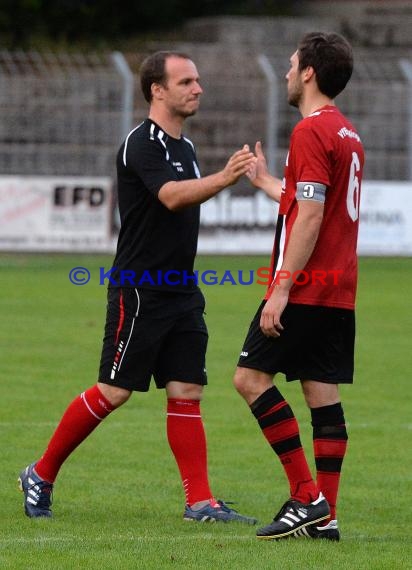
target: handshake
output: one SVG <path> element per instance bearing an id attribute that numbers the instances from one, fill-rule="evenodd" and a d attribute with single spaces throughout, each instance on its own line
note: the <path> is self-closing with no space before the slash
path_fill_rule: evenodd
<path id="1" fill-rule="evenodd" d="M 251 152 L 249 147 L 246 143 L 242 149 L 235 152 L 229 159 L 225 167 L 221 172 L 225 179 L 223 187 L 229 186 L 235 183 L 245 174 L 254 187 L 264 190 L 267 195 L 279 203 L 280 199 L 282 182 L 269 173 L 266 159 L 262 149 L 261 141 L 257 141 L 255 145 L 255 153 Z"/>

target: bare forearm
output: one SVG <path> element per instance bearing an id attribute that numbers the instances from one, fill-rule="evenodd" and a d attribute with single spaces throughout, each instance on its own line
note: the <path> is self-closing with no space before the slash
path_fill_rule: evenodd
<path id="1" fill-rule="evenodd" d="M 171 210 L 178 210 L 182 208 L 203 203 L 221 191 L 227 184 L 222 172 L 219 172 L 202 178 L 179 181 L 172 181 L 165 184 L 161 189 L 159 193 L 159 198 L 162 203 Z"/>
<path id="2" fill-rule="evenodd" d="M 282 186 L 282 182 L 281 180 L 270 175 L 268 175 L 261 183 L 260 188 L 272 199 L 279 203 L 280 202 Z"/>
<path id="3" fill-rule="evenodd" d="M 200 204 L 212 197 L 225 188 L 237 182 L 239 178 L 247 173 L 254 159 L 254 155 L 249 150 L 249 146 L 245 145 L 242 149 L 236 152 L 231 156 L 223 169 L 214 174 L 205 177 L 179 181 L 171 181 L 164 184 L 161 188 L 158 195 L 159 200 L 170 210 L 178 210 L 185 207 Z"/>
<path id="4" fill-rule="evenodd" d="M 319 211 L 313 212 L 309 215 L 298 215 L 292 228 L 287 248 L 281 269 L 283 273 L 279 273 L 278 285 L 285 290 L 289 290 L 293 283 L 292 276 L 297 272 L 304 270 L 314 250 L 318 237 L 322 221 L 323 212 L 323 208 L 319 208 Z"/>

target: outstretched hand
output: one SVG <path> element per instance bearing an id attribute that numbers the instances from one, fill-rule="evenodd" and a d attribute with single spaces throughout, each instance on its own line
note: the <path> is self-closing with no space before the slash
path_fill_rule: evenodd
<path id="1" fill-rule="evenodd" d="M 255 161 L 252 162 L 250 168 L 246 174 L 249 179 L 254 186 L 258 188 L 264 187 L 265 181 L 270 174 L 269 173 L 266 159 L 263 151 L 261 142 L 257 141 L 255 145 Z"/>
<path id="2" fill-rule="evenodd" d="M 222 172 L 225 180 L 225 186 L 229 186 L 236 183 L 240 177 L 246 174 L 251 169 L 253 164 L 256 160 L 256 158 L 252 152 L 250 152 L 249 146 L 245 144 L 242 149 L 237 151 L 231 156 Z"/>
<path id="3" fill-rule="evenodd" d="M 264 155 L 261 142 L 257 141 L 255 145 L 255 160 L 251 162 L 250 167 L 246 174 L 253 186 L 262 190 L 271 198 L 277 202 L 280 201 L 282 190 L 282 181 L 270 174 L 265 155 Z"/>

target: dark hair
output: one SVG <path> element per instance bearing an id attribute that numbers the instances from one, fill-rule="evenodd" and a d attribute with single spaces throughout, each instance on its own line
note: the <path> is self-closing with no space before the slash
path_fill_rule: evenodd
<path id="1" fill-rule="evenodd" d="M 166 85 L 167 79 L 165 68 L 165 62 L 170 57 L 176 57 L 186 59 L 191 59 L 189 56 L 182 52 L 168 51 L 158 51 L 147 57 L 140 66 L 140 78 L 141 88 L 146 101 L 150 103 L 152 99 L 151 87 L 154 82 L 162 85 Z"/>
<path id="2" fill-rule="evenodd" d="M 316 79 L 319 90 L 324 94 L 332 99 L 336 97 L 345 87 L 351 77 L 353 69 L 353 54 L 351 46 L 345 38 L 338 34 L 334 33 L 329 33 L 313 32 L 305 35 L 300 42 L 298 46 L 299 70 L 301 71 L 312 66 L 316 74 Z"/>

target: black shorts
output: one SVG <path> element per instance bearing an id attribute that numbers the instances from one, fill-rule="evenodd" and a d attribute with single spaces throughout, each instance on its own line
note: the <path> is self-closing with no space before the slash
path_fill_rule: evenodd
<path id="1" fill-rule="evenodd" d="M 263 300 L 251 324 L 237 366 L 258 370 L 273 375 L 279 372 L 285 374 L 287 381 L 298 380 L 313 380 L 328 383 L 352 383 L 354 367 L 355 316 L 354 310 L 288 303 L 281 317 L 281 322 L 284 328 L 278 338 L 265 337 L 260 328 L 260 316 L 266 301 Z"/>
<path id="2" fill-rule="evenodd" d="M 146 392 L 149 388 L 152 375 L 157 387 L 162 388 L 171 380 L 202 385 L 207 384 L 205 357 L 208 339 L 207 328 L 203 317 L 205 303 L 203 295 L 199 289 L 191 293 L 172 293 L 130 288 L 109 288 L 106 321 L 99 375 L 100 382 L 130 390 Z"/>

